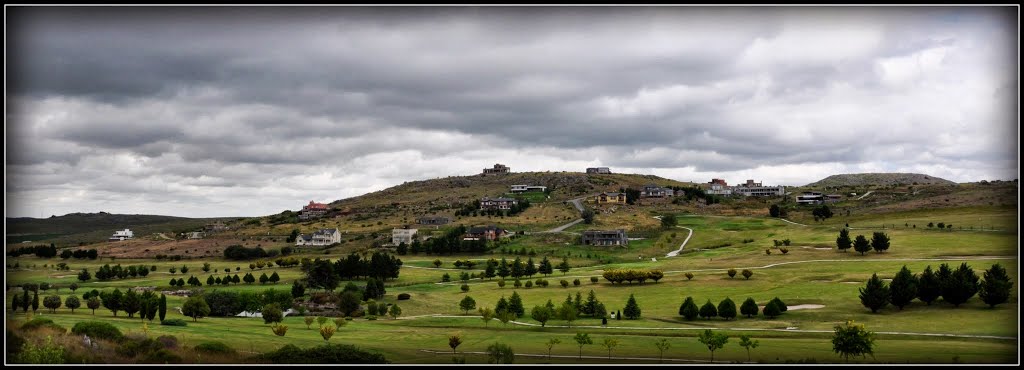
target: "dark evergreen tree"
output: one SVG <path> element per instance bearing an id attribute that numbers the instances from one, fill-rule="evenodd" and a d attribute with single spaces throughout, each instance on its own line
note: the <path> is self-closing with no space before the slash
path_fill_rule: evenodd
<path id="1" fill-rule="evenodd" d="M 641 317 L 641 310 L 633 294 L 631 294 L 627 301 L 627 302 L 624 308 L 625 312 L 624 313 L 629 320 L 637 319 Z"/>
<path id="2" fill-rule="evenodd" d="M 849 235 L 849 230 L 845 228 L 840 231 L 839 237 L 836 240 L 837 248 L 841 251 L 845 252 L 852 247 L 853 243 Z"/>
<path id="3" fill-rule="evenodd" d="M 952 303 L 955 307 L 959 307 L 959 305 L 965 303 L 972 297 L 977 294 L 980 289 L 979 277 L 973 271 L 966 263 L 962 263 L 952 274 L 952 278 L 944 291 L 943 298 L 946 302 Z"/>
<path id="4" fill-rule="evenodd" d="M 687 297 L 681 305 L 679 310 L 679 314 L 683 316 L 688 320 L 694 320 L 699 314 L 699 310 L 692 297 Z"/>
<path id="5" fill-rule="evenodd" d="M 889 285 L 890 295 L 890 302 L 900 310 L 918 296 L 917 285 L 918 287 L 918 278 L 904 265 L 900 271 L 894 277 Z"/>
<path id="6" fill-rule="evenodd" d="M 509 300 L 508 307 L 508 312 L 514 313 L 518 317 L 524 317 L 525 313 L 525 309 L 521 298 L 517 292 L 513 292 L 513 293 Z"/>
<path id="7" fill-rule="evenodd" d="M 940 297 L 942 293 L 941 282 L 936 274 L 934 273 L 929 264 L 918 279 L 917 283 L 917 298 L 929 305 L 939 297 Z"/>
<path id="8" fill-rule="evenodd" d="M 716 306 L 709 300 L 699 309 L 699 315 L 705 319 L 709 319 L 717 316 L 718 312 Z"/>
<path id="9" fill-rule="evenodd" d="M 748 297 L 742 304 L 740 308 L 740 313 L 748 317 L 755 316 L 758 314 L 759 308 L 755 301 L 752 297 Z"/>
<path id="10" fill-rule="evenodd" d="M 717 308 L 718 316 L 723 318 L 727 320 L 731 320 L 737 316 L 737 309 L 735 303 L 728 297 L 719 303 Z"/>
<path id="11" fill-rule="evenodd" d="M 994 264 L 992 268 L 984 273 L 984 279 L 980 287 L 979 296 L 983 302 L 987 304 L 992 308 L 999 304 L 1007 302 L 1011 293 L 1012 283 L 1005 269 L 999 264 Z"/>
<path id="12" fill-rule="evenodd" d="M 862 235 L 858 235 L 855 239 L 854 243 L 854 247 L 855 251 L 860 252 L 863 256 L 866 252 L 871 250 L 871 246 L 869 241 Z"/>
<path id="13" fill-rule="evenodd" d="M 860 299 L 863 305 L 868 308 L 874 313 L 883 308 L 889 304 L 890 296 L 889 288 L 886 285 L 876 274 L 874 274 L 868 281 L 865 287 L 860 289 Z"/>
<path id="14" fill-rule="evenodd" d="M 871 246 L 876 252 L 880 253 L 885 251 L 889 249 L 890 243 L 890 238 L 883 232 L 874 232 L 872 238 L 871 242 Z"/>

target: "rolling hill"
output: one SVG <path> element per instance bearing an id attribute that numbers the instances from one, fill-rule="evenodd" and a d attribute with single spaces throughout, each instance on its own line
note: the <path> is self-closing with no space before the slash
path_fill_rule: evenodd
<path id="1" fill-rule="evenodd" d="M 862 173 L 858 174 L 845 174 L 833 175 L 813 183 L 808 184 L 804 186 L 809 188 L 814 187 L 828 187 L 833 188 L 842 187 L 908 185 L 955 185 L 956 183 L 951 181 L 936 177 L 923 174 L 905 173 Z"/>
<path id="2" fill-rule="evenodd" d="M 10 247 L 25 241 L 55 243 L 61 245 L 78 244 L 79 242 L 90 243 L 104 241 L 116 230 L 131 228 L 137 238 L 143 237 L 156 233 L 176 233 L 195 230 L 210 222 L 232 220 L 236 218 L 189 218 L 168 216 L 128 214 L 114 214 L 100 212 L 98 213 L 73 213 L 61 216 L 52 216 L 48 218 L 35 218 L 23 217 L 6 219 L 6 243 Z"/>

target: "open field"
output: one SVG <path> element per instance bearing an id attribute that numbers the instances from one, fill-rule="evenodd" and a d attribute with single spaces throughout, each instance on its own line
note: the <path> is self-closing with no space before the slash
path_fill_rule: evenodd
<path id="1" fill-rule="evenodd" d="M 707 361 L 709 353 L 695 338 L 702 328 L 718 328 L 732 337 L 725 348 L 715 353 L 716 361 L 746 361 L 746 352 L 736 344 L 738 334 L 747 334 L 761 341 L 761 347 L 750 351 L 753 362 L 782 363 L 813 358 L 816 362 L 842 362 L 831 350 L 830 338 L 833 325 L 852 320 L 879 334 L 874 358 L 858 359 L 861 362 L 909 363 L 952 363 L 955 355 L 963 363 L 1011 363 L 1015 361 L 1019 322 L 1018 241 L 1016 233 L 987 231 L 928 231 L 927 228 L 877 229 L 890 234 L 893 246 L 885 253 L 837 252 L 833 246 L 841 223 L 834 220 L 805 227 L 765 217 L 718 217 L 677 214 L 679 225 L 694 229 L 694 234 L 679 257 L 664 258 L 664 254 L 677 248 L 688 232 L 680 228 L 656 231 L 626 248 L 576 246 L 572 234 L 535 234 L 516 239 L 504 248 L 537 252 L 533 260 L 538 263 L 546 255 L 555 265 L 569 254 L 572 271 L 522 280 L 548 279 L 550 286 L 514 289 L 511 278 L 503 289 L 493 280 L 472 279 L 465 294 L 460 289 L 459 273 L 468 270 L 454 268 L 452 262 L 468 258 L 482 263 L 468 272 L 481 273 L 487 258 L 512 260 L 517 256 L 493 251 L 484 255 L 406 255 L 400 277 L 387 283 L 387 293 L 381 301 L 402 306 L 400 320 L 355 318 L 331 340 L 382 353 L 394 363 L 446 363 L 451 360 L 450 348 L 447 347 L 447 334 L 461 332 L 466 341 L 457 352 L 483 351 L 496 340 L 512 345 L 517 354 L 547 354 L 546 340 L 561 338 L 552 354 L 570 357 L 551 358 L 550 363 L 577 363 L 578 348 L 570 338 L 578 331 L 590 333 L 596 344 L 584 347 L 582 363 L 655 363 L 659 353 L 652 342 L 664 337 L 672 344 L 665 357 L 679 363 Z M 977 296 L 956 309 L 940 300 L 929 306 L 916 300 L 901 312 L 890 305 L 875 315 L 859 303 L 858 290 L 873 273 L 888 280 L 904 265 L 919 274 L 928 264 L 936 270 L 941 263 L 970 265 L 979 276 L 995 263 L 1004 265 L 1015 285 L 1008 303 L 989 309 Z M 55 271 L 41 266 L 61 262 L 32 257 L 7 258 L 8 266 L 18 262 L 19 269 L 7 268 L 9 293 L 20 293 L 20 282 L 59 283 L 61 296 L 71 293 L 65 287 L 75 281 L 75 274 L 83 267 L 93 272 L 104 263 L 157 266 L 157 271 L 144 278 L 80 283 L 78 296 L 87 289 L 157 286 L 165 290 L 171 276 L 167 268 L 185 266 L 204 283 L 203 288 L 228 290 L 290 289 L 292 281 L 303 277 L 299 267 L 272 267 L 252 272 L 256 275 L 277 271 L 283 281 L 271 286 L 258 284 L 205 287 L 206 273 L 200 271 L 204 260 L 221 272 L 225 267 L 241 276 L 250 271 L 248 262 L 206 258 L 202 260 L 168 261 L 118 259 L 67 260 L 71 271 Z M 150 334 L 177 334 L 186 343 L 217 339 L 244 351 L 269 351 L 286 344 L 315 346 L 323 341 L 315 330 L 307 330 L 299 317 L 286 317 L 285 324 L 292 328 L 283 339 L 256 318 L 203 318 L 187 327 L 150 326 Z M 579 293 L 584 299 L 591 289 L 610 312 L 621 310 L 632 293 L 642 310 L 641 320 L 609 320 L 609 328 L 600 327 L 600 319 L 580 318 L 568 329 L 564 321 L 549 320 L 547 329 L 529 317 L 530 308 L 550 300 L 557 305 Z M 762 317 L 686 321 L 677 312 L 685 296 L 693 296 L 699 306 L 709 300 L 716 304 L 727 296 L 739 305 L 748 296 L 762 305 L 775 296 L 791 307 L 805 303 L 825 306 L 820 308 L 790 311 L 770 321 Z M 955 224 L 970 217 L 1016 224 L 1016 216 L 1005 209 L 948 209 L 936 214 L 903 213 L 859 220 L 866 225 L 898 220 L 935 219 Z M 476 315 L 463 315 L 457 304 L 466 295 L 474 297 L 477 307 L 493 307 L 500 297 L 519 292 L 528 316 L 505 325 L 494 319 L 487 325 Z M 94 317 L 86 308 L 73 313 L 63 307 L 52 315 L 42 307 L 38 313 L 68 328 L 81 319 L 108 321 L 127 331 L 141 331 L 141 320 L 111 316 L 108 310 L 98 310 Z M 655 268 L 664 271 L 665 278 L 644 284 L 591 283 L 590 278 L 610 268 Z M 610 223 L 658 224 L 649 211 L 616 214 Z M 633 359 L 606 359 L 607 351 L 597 344 L 609 335 L 618 338 L 622 344 L 611 355 Z M 347 252 L 301 251 L 297 256 L 342 258 Z M 726 270 L 750 269 L 755 274 L 747 281 L 741 275 L 729 279 Z M 771 240 L 790 239 L 787 255 L 775 248 Z M 547 363 L 542 357 L 517 356 L 516 363 Z M 468 363 L 486 363 L 485 355 L 465 355 Z M 24 313 L 5 315 L 11 324 L 24 320 Z M 168 296 L 168 307 L 179 307 L 184 299 Z M 876 229 L 856 229 L 850 235 L 869 234 Z M 397 293 L 411 294 L 411 300 L 396 301 Z M 441 283 L 441 275 L 448 272 L 453 282 Z M 431 262 L 439 258 L 444 264 L 436 269 Z M 570 284 L 566 289 L 557 283 L 565 278 Z M 167 317 L 182 317 L 171 308 Z M 448 355 L 421 351 L 449 351 Z M 689 281 L 683 273 L 694 273 Z"/>

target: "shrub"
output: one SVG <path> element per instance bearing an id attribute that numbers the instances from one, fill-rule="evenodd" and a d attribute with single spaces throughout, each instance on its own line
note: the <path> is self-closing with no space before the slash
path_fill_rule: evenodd
<path id="1" fill-rule="evenodd" d="M 734 278 L 737 273 L 737 272 L 734 268 L 730 268 L 727 272 L 727 273 L 730 278 Z"/>
<path id="2" fill-rule="evenodd" d="M 290 344 L 275 351 L 260 355 L 260 359 L 273 363 L 283 364 L 385 364 L 390 363 L 382 355 L 361 350 L 354 346 L 339 344 L 330 344 L 306 349 L 302 349 Z"/>
<path id="3" fill-rule="evenodd" d="M 787 254 L 789 250 L 786 248 L 780 248 L 779 251 L 783 253 L 781 254 Z"/>
<path id="4" fill-rule="evenodd" d="M 410 294 L 406 293 L 401 293 L 397 295 L 397 300 L 408 300 L 411 298 Z"/>
<path id="5" fill-rule="evenodd" d="M 201 352 L 210 353 L 230 354 L 235 353 L 235 350 L 223 343 L 218 341 L 209 341 L 207 342 L 203 342 L 195 346 L 194 349 Z"/>
<path id="6" fill-rule="evenodd" d="M 574 279 L 573 284 L 575 286 L 580 286 L 581 284 L 580 280 L 577 278 L 578 279 Z"/>
<path id="7" fill-rule="evenodd" d="M 591 283 L 596 284 L 598 281 L 599 280 L 598 277 L 594 276 L 593 275 L 590 279 Z"/>
<path id="8" fill-rule="evenodd" d="M 160 349 L 150 353 L 143 358 L 141 362 L 145 363 L 160 364 L 177 364 L 182 362 L 182 358 L 179 356 L 165 349 Z"/>
<path id="9" fill-rule="evenodd" d="M 53 321 L 47 318 L 40 317 L 36 317 L 21 326 L 21 329 L 26 330 L 33 330 L 45 327 L 57 330 L 61 332 L 66 332 L 66 328 L 54 323 Z"/>
<path id="10" fill-rule="evenodd" d="M 187 326 L 187 322 L 185 320 L 181 319 L 166 319 L 161 322 L 161 325 L 170 326 Z"/>
<path id="11" fill-rule="evenodd" d="M 532 288 L 533 284 L 534 286 L 533 282 L 528 280 L 527 282 L 526 280 L 525 287 L 528 288 Z"/>
<path id="12" fill-rule="evenodd" d="M 689 272 L 685 273 L 687 280 L 692 280 L 692 279 L 694 276 L 694 274 Z"/>
<path id="13" fill-rule="evenodd" d="M 73 334 L 80 335 L 87 335 L 92 338 L 107 339 L 107 340 L 120 341 L 124 336 L 116 327 L 108 323 L 93 321 L 83 321 L 75 324 L 71 331 Z"/>
<path id="14" fill-rule="evenodd" d="M 173 349 L 178 347 L 178 341 L 176 337 L 169 335 L 160 335 L 156 340 L 161 343 L 161 345 L 165 348 Z"/>

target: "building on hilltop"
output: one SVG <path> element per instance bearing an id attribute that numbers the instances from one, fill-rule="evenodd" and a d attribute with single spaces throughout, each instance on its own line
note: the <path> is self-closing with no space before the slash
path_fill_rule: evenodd
<path id="1" fill-rule="evenodd" d="M 546 191 L 547 187 L 545 186 L 540 186 L 518 185 L 510 185 L 510 192 L 515 193 L 529 192 L 533 192 L 537 191 L 542 192 Z"/>
<path id="2" fill-rule="evenodd" d="M 339 230 L 335 228 L 330 229 L 321 229 L 311 234 L 301 234 L 296 240 L 296 245 L 299 246 L 308 245 L 319 246 L 323 246 L 341 242 L 341 235 Z"/>
<path id="3" fill-rule="evenodd" d="M 619 229 L 617 230 L 588 230 L 583 232 L 581 238 L 583 245 L 606 246 L 628 246 L 628 239 L 624 229 Z"/>
<path id="4" fill-rule="evenodd" d="M 305 220 L 324 217 L 329 210 L 329 205 L 322 203 L 317 203 L 311 200 L 308 205 L 304 206 L 298 217 L 301 220 Z"/>
<path id="5" fill-rule="evenodd" d="M 676 193 L 670 188 L 666 188 L 660 187 L 654 184 L 648 184 L 643 187 L 641 191 L 641 197 L 648 198 L 652 197 L 656 198 L 673 197 Z"/>
<path id="6" fill-rule="evenodd" d="M 417 233 L 417 229 L 411 229 L 407 226 L 403 228 L 394 228 L 392 232 L 392 245 L 398 246 L 402 243 L 409 245 L 412 243 L 414 235 Z"/>
<path id="7" fill-rule="evenodd" d="M 587 174 L 611 174 L 609 167 L 596 167 L 592 168 L 587 168 L 586 171 Z"/>
<path id="8" fill-rule="evenodd" d="M 709 184 L 719 184 L 722 186 L 728 186 L 728 185 L 724 179 L 721 179 L 713 178 Z"/>
<path id="9" fill-rule="evenodd" d="M 495 209 L 500 210 L 508 210 L 512 208 L 512 206 L 518 204 L 517 200 L 512 198 L 502 198 L 504 197 L 494 198 L 485 197 L 480 200 L 480 210 L 491 210 Z"/>
<path id="10" fill-rule="evenodd" d="M 503 229 L 499 228 L 494 225 L 487 226 L 471 227 L 463 237 L 463 240 L 486 240 L 493 241 L 503 236 L 507 235 L 507 231 Z"/>
<path id="11" fill-rule="evenodd" d="M 751 180 L 747 180 L 745 184 L 742 184 L 733 188 L 733 192 L 745 196 L 758 196 L 762 197 L 767 196 L 785 196 L 785 190 L 783 186 L 763 186 L 762 183 Z"/>
<path id="12" fill-rule="evenodd" d="M 133 239 L 134 236 L 132 230 L 125 228 L 127 229 L 115 231 L 114 234 L 107 240 L 114 241 L 121 241 L 126 240 Z"/>
<path id="13" fill-rule="evenodd" d="M 482 175 L 486 176 L 490 174 L 506 174 L 510 173 L 510 168 L 501 164 L 496 164 L 491 168 L 484 168 Z"/>

